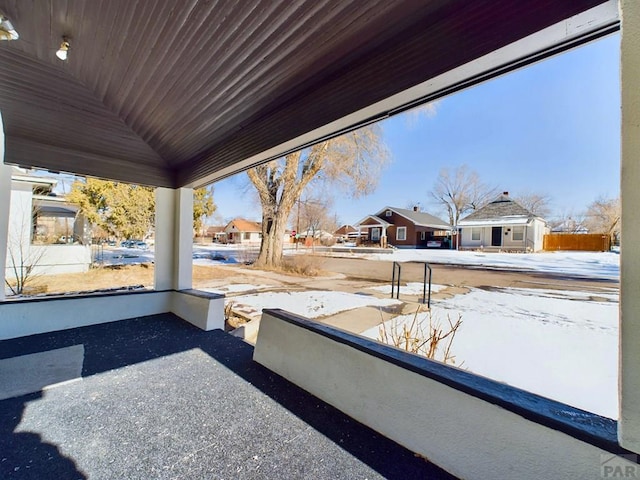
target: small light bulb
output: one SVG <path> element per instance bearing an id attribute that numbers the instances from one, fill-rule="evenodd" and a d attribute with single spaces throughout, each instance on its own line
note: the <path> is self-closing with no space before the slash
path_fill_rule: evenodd
<path id="1" fill-rule="evenodd" d="M 70 46 L 69 42 L 65 38 L 61 44 L 59 49 L 56 51 L 56 55 L 59 59 L 64 61 L 67 60 L 68 55 L 68 51 Z"/>

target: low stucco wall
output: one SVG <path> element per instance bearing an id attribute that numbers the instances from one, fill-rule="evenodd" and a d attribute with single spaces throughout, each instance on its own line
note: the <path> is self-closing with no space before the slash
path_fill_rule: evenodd
<path id="1" fill-rule="evenodd" d="M 638 465 L 575 437 L 533 421 L 497 405 L 401 366 L 382 357 L 376 343 L 354 335 L 362 348 L 356 348 L 317 332 L 308 320 L 277 310 L 265 310 L 253 359 L 366 425 L 428 459 L 458 477 L 468 479 L 488 479 L 507 478 L 530 479 L 553 478 L 602 479 L 605 467 L 620 466 L 635 469 Z M 400 352 L 396 356 L 416 356 Z M 337 330 L 323 325 L 322 330 Z M 371 346 L 372 353 L 367 353 L 367 346 Z"/>
<path id="2" fill-rule="evenodd" d="M 67 273 L 84 273 L 89 270 L 91 263 L 91 248 L 87 245 L 33 245 L 29 248 L 33 250 L 42 250 L 42 255 L 34 270 L 36 275 L 49 275 Z"/>
<path id="3" fill-rule="evenodd" d="M 187 290 L 174 291 L 172 295 L 171 306 L 171 311 L 175 314 L 202 329 L 207 331 L 214 329 L 224 329 L 224 296 L 200 291 L 192 289 Z"/>
<path id="4" fill-rule="evenodd" d="M 124 319 L 157 314 L 170 311 L 171 292 L 134 292 L 123 294 L 108 294 L 6 301 L 0 304 L 0 339 L 6 339 L 109 322 Z"/>
<path id="5" fill-rule="evenodd" d="M 28 245 L 24 255 L 24 260 L 22 260 L 25 264 L 34 263 L 32 276 L 49 275 L 71 273 L 84 273 L 88 271 L 91 265 L 91 250 L 89 245 Z M 19 255 L 16 253 L 15 265 L 10 253 L 8 251 L 6 263 L 6 278 L 10 281 L 15 277 L 14 272 L 14 267 L 21 268 Z"/>
<path id="6" fill-rule="evenodd" d="M 163 291 L 121 292 L 115 293 L 61 297 L 48 297 L 0 302 L 0 340 L 14 338 L 48 332 L 80 327 L 157 314 L 171 312 L 202 329 L 207 330 L 224 328 L 224 296 L 191 290 L 179 291 Z"/>

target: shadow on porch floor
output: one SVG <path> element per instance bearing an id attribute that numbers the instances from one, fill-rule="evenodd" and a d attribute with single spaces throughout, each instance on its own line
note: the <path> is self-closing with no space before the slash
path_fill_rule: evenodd
<path id="1" fill-rule="evenodd" d="M 221 331 L 203 332 L 170 314 L 166 314 L 4 341 L 0 342 L 0 358 L 4 359 L 81 345 L 84 349 L 81 378 L 25 395 L 0 401 L 0 477 L 5 478 L 326 478 L 454 478 L 395 443 L 383 437 L 252 361 L 253 347 Z"/>

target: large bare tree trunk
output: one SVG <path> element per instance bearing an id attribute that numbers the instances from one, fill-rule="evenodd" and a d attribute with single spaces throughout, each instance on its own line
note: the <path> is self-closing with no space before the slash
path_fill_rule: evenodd
<path id="1" fill-rule="evenodd" d="M 250 179 L 258 191 L 262 206 L 262 239 L 260 252 L 255 265 L 262 268 L 271 268 L 276 269 L 281 267 L 283 262 L 283 239 L 286 229 L 287 222 L 294 205 L 302 190 L 316 172 L 306 172 L 301 179 L 297 178 L 300 154 L 296 152 L 287 156 L 284 168 L 280 170 L 277 163 L 273 162 L 259 166 L 247 172 Z"/>
<path id="2" fill-rule="evenodd" d="M 379 126 L 369 126 L 337 138 L 318 143 L 306 149 L 289 154 L 283 159 L 271 161 L 257 166 L 247 171 L 248 177 L 257 190 L 262 208 L 262 243 L 256 266 L 276 269 L 282 266 L 284 237 L 289 216 L 296 202 L 305 188 L 322 170 L 323 182 L 341 183 L 346 186 L 354 197 L 365 194 L 373 190 L 379 177 L 379 170 L 389 157 L 381 141 Z"/>
<path id="3" fill-rule="evenodd" d="M 293 205 L 287 209 L 281 205 L 277 212 L 273 215 L 266 215 L 263 211 L 262 222 L 262 231 L 263 239 L 262 239 L 260 252 L 255 266 L 271 268 L 277 268 L 282 265 L 282 261 L 284 237 L 286 231 L 287 221 Z"/>

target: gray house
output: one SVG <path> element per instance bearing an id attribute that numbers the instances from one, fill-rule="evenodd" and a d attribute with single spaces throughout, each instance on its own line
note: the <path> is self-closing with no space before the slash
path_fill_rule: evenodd
<path id="1" fill-rule="evenodd" d="M 543 249 L 544 234 L 548 232 L 547 222 L 542 218 L 535 215 L 510 197 L 508 192 L 503 192 L 498 198 L 464 218 L 458 224 L 460 235 L 460 248 L 465 248 L 497 250 L 538 251 Z"/>

